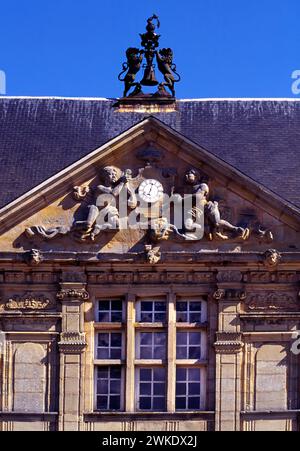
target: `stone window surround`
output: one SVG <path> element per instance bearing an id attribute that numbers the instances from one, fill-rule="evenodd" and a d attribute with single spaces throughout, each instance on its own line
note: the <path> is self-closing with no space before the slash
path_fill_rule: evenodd
<path id="1" fill-rule="evenodd" d="M 140 323 L 136 322 L 136 314 L 140 300 L 149 300 L 149 295 L 133 295 L 134 302 L 131 301 L 132 295 L 118 293 L 117 298 L 112 292 L 112 296 L 106 296 L 105 299 L 124 299 L 123 304 L 127 311 L 123 323 L 94 323 L 95 336 L 97 332 L 122 331 L 126 336 L 126 340 L 123 339 L 123 343 L 128 343 L 128 338 L 130 335 L 131 346 L 126 345 L 125 356 L 120 360 L 94 360 L 94 368 L 98 365 L 122 365 L 122 382 L 124 382 L 124 387 L 125 399 L 123 413 L 137 412 L 146 412 L 137 409 L 136 370 L 140 367 L 148 365 L 152 367 L 165 365 L 166 371 L 168 375 L 167 380 L 170 380 L 170 372 L 174 381 L 174 387 L 170 388 L 172 384 L 168 383 L 166 389 L 167 407 L 163 413 L 180 412 L 175 410 L 176 396 L 176 392 L 175 388 L 176 382 L 176 367 L 180 366 L 189 367 L 198 367 L 202 369 L 201 374 L 201 411 L 205 410 L 207 394 L 206 392 L 207 364 L 207 359 L 192 359 L 176 360 L 176 331 L 201 331 L 201 340 L 204 336 L 203 343 L 204 354 L 206 354 L 207 339 L 206 335 L 207 327 L 207 322 L 200 323 L 176 323 L 176 301 L 187 300 L 197 301 L 201 300 L 205 306 L 203 319 L 206 321 L 207 302 L 205 299 L 206 295 L 202 293 L 197 294 L 193 292 L 186 297 L 179 293 L 175 295 L 164 291 L 164 295 L 161 293 L 156 294 L 155 288 L 152 299 L 160 300 L 165 299 L 167 307 L 166 314 L 168 321 L 167 323 Z M 166 360 L 154 360 L 156 359 L 145 360 L 137 359 L 135 351 L 136 347 L 136 337 L 137 333 L 142 331 L 152 332 L 165 331 L 167 334 L 167 356 Z M 97 305 L 97 301 L 104 296 L 98 296 L 96 291 L 94 295 L 94 304 Z M 173 336 L 173 349 L 170 353 L 170 343 L 171 341 L 170 328 Z M 128 368 L 131 368 L 131 385 L 127 374 Z M 128 311 L 131 307 L 131 321 L 129 320 Z M 129 389 L 130 385 L 135 387 L 134 393 Z M 94 392 L 93 401 L 95 410 L 95 401 L 96 397 Z M 128 365 L 128 359 L 130 359 L 130 365 Z M 96 410 L 95 413 L 100 412 Z"/>

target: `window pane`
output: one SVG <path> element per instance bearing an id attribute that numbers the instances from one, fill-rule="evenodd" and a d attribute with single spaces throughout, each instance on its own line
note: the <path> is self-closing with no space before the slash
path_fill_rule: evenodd
<path id="1" fill-rule="evenodd" d="M 155 311 L 166 312 L 166 303 L 164 302 L 155 302 Z"/>
<path id="2" fill-rule="evenodd" d="M 142 395 L 146 395 L 150 396 L 151 394 L 151 383 L 141 383 L 140 386 L 140 394 Z"/>
<path id="3" fill-rule="evenodd" d="M 111 309 L 115 311 L 122 311 L 122 301 L 111 301 Z"/>
<path id="4" fill-rule="evenodd" d="M 189 383 L 188 388 L 188 394 L 191 395 L 199 395 L 200 393 L 200 383 Z"/>
<path id="5" fill-rule="evenodd" d="M 164 346 L 156 346 L 154 349 L 154 353 L 153 358 L 155 359 L 159 359 L 161 360 L 166 358 L 166 347 Z"/>
<path id="6" fill-rule="evenodd" d="M 122 341 L 122 334 L 118 333 L 112 333 L 111 336 L 111 346 L 114 347 L 121 347 Z"/>
<path id="7" fill-rule="evenodd" d="M 99 304 L 99 311 L 109 311 L 110 307 L 109 306 L 109 301 L 100 301 Z"/>
<path id="8" fill-rule="evenodd" d="M 187 313 L 183 312 L 177 312 L 176 321 L 179 322 L 188 322 L 188 318 Z"/>
<path id="9" fill-rule="evenodd" d="M 119 367 L 111 367 L 110 370 L 110 375 L 111 379 L 121 379 L 121 368 Z"/>
<path id="10" fill-rule="evenodd" d="M 101 322 L 109 322 L 109 313 L 107 312 L 100 312 L 98 317 L 98 321 Z"/>
<path id="11" fill-rule="evenodd" d="M 108 374 L 109 368 L 107 367 L 98 367 L 98 369 L 97 374 L 98 378 L 108 378 Z"/>
<path id="12" fill-rule="evenodd" d="M 191 359 L 200 359 L 201 355 L 201 351 L 200 347 L 190 347 L 189 349 L 189 353 L 188 358 Z"/>
<path id="13" fill-rule="evenodd" d="M 100 410 L 107 410 L 108 397 L 102 396 L 98 396 L 97 399 L 97 409 Z"/>
<path id="14" fill-rule="evenodd" d="M 140 344 L 143 345 L 151 345 L 152 343 L 152 333 L 141 333 L 140 336 Z"/>
<path id="15" fill-rule="evenodd" d="M 153 400 L 153 410 L 161 411 L 165 410 L 165 398 L 163 397 L 154 397 Z"/>
<path id="16" fill-rule="evenodd" d="M 119 410 L 120 408 L 120 396 L 110 396 L 109 409 L 112 410 Z"/>
<path id="17" fill-rule="evenodd" d="M 122 322 L 122 312 L 112 312 L 111 315 L 111 322 Z"/>
<path id="18" fill-rule="evenodd" d="M 177 332 L 177 345 L 186 345 L 187 343 L 187 333 L 185 332 Z"/>
<path id="19" fill-rule="evenodd" d="M 188 409 L 191 410 L 199 410 L 200 408 L 200 397 L 192 397 L 188 399 Z"/>
<path id="20" fill-rule="evenodd" d="M 152 373 L 151 369 L 140 369 L 140 380 L 143 381 L 151 381 L 152 377 Z"/>
<path id="21" fill-rule="evenodd" d="M 142 311 L 141 316 L 141 322 L 152 322 L 152 313 L 143 313 Z"/>
<path id="22" fill-rule="evenodd" d="M 201 339 L 201 333 L 199 332 L 190 332 L 189 337 L 189 341 L 190 345 L 200 345 Z"/>
<path id="23" fill-rule="evenodd" d="M 98 346 L 101 347 L 108 347 L 109 345 L 109 334 L 107 334 L 99 333 L 98 336 Z"/>
<path id="24" fill-rule="evenodd" d="M 190 368 L 188 371 L 188 380 L 191 381 L 200 381 L 200 369 L 198 368 Z"/>
<path id="25" fill-rule="evenodd" d="M 154 393 L 152 394 L 157 395 L 165 395 L 165 383 L 154 383 Z"/>
<path id="26" fill-rule="evenodd" d="M 151 312 L 153 309 L 153 303 L 151 302 L 147 302 L 143 301 L 145 302 L 141 302 L 141 311 L 146 311 Z"/>
<path id="27" fill-rule="evenodd" d="M 187 302 L 177 302 L 176 305 L 176 310 L 180 312 L 186 312 L 187 310 Z"/>
<path id="28" fill-rule="evenodd" d="M 187 369 L 183 368 L 177 368 L 176 371 L 176 377 L 177 381 L 186 381 L 186 375 Z"/>
<path id="29" fill-rule="evenodd" d="M 176 396 L 181 395 L 186 395 L 186 383 L 177 383 L 176 386 Z"/>
<path id="30" fill-rule="evenodd" d="M 201 311 L 201 302 L 190 302 L 190 311 Z"/>
<path id="31" fill-rule="evenodd" d="M 122 357 L 122 355 L 121 348 L 117 349 L 111 349 L 110 354 L 110 358 L 113 359 L 121 359 Z"/>
<path id="32" fill-rule="evenodd" d="M 189 322 L 192 323 L 200 323 L 201 321 L 201 314 L 200 312 L 198 313 L 190 313 L 190 317 Z"/>
<path id="33" fill-rule="evenodd" d="M 164 381 L 165 379 L 166 372 L 165 368 L 157 368 L 153 370 L 154 376 L 154 380 L 157 381 Z"/>
<path id="34" fill-rule="evenodd" d="M 187 348 L 185 347 L 177 347 L 176 356 L 177 359 L 187 359 Z"/>
<path id="35" fill-rule="evenodd" d="M 166 341 L 166 334 L 164 333 L 154 333 L 154 345 L 165 345 Z"/>
<path id="36" fill-rule="evenodd" d="M 140 409 L 145 410 L 150 410 L 151 408 L 151 398 L 149 397 L 143 397 L 145 398 L 140 398 Z"/>
<path id="37" fill-rule="evenodd" d="M 141 347 L 140 350 L 140 358 L 143 359 L 151 359 L 153 358 L 152 351 L 152 347 Z"/>
<path id="38" fill-rule="evenodd" d="M 186 398 L 184 397 L 176 397 L 176 409 L 178 410 L 182 409 L 186 409 Z"/>
<path id="39" fill-rule="evenodd" d="M 98 348 L 97 353 L 97 358 L 100 359 L 109 359 L 109 349 L 107 348 Z"/>
<path id="40" fill-rule="evenodd" d="M 97 393 L 100 394 L 107 394 L 108 392 L 108 380 L 98 380 L 97 385 Z"/>
<path id="41" fill-rule="evenodd" d="M 166 320 L 166 314 L 164 313 L 155 313 L 154 317 L 154 321 L 157 322 L 165 322 Z"/>
<path id="42" fill-rule="evenodd" d="M 113 394 L 120 394 L 121 390 L 121 380 L 111 380 L 110 383 L 110 393 Z"/>

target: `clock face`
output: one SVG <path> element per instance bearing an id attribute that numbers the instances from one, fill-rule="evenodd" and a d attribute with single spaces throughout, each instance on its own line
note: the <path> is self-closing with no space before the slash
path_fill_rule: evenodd
<path id="1" fill-rule="evenodd" d="M 146 202 L 152 203 L 157 202 L 157 201 L 162 199 L 163 193 L 163 188 L 162 184 L 158 181 L 154 179 L 146 179 L 140 184 L 138 192 L 141 199 L 145 201 Z"/>

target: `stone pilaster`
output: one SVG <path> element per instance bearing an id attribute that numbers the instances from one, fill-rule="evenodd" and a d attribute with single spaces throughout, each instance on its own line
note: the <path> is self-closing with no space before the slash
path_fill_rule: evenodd
<path id="1" fill-rule="evenodd" d="M 134 364 L 135 356 L 135 295 L 131 294 L 127 294 L 127 311 L 126 320 L 127 324 L 126 333 L 126 340 L 127 346 L 126 350 L 127 354 L 126 359 L 126 383 L 125 404 L 125 408 L 126 412 L 135 412 L 135 400 L 133 394 L 135 391 L 135 368 Z"/>
<path id="2" fill-rule="evenodd" d="M 243 340 L 240 331 L 239 313 L 240 309 L 240 303 L 244 300 L 246 295 L 240 283 L 235 280 L 231 282 L 226 279 L 226 283 L 219 283 L 218 287 L 213 296 L 218 304 L 218 330 L 216 334 L 216 340 L 214 344 L 216 355 L 216 430 L 223 431 L 240 431 L 241 394 L 241 378 L 242 358 Z M 222 273 L 220 278 L 225 277 L 225 273 Z M 233 277 L 238 278 L 235 272 Z"/>
<path id="3" fill-rule="evenodd" d="M 85 283 L 69 282 L 62 282 L 60 291 L 58 292 L 57 297 L 62 303 L 62 329 L 58 345 L 60 353 L 60 372 L 59 395 L 59 430 L 79 430 L 81 420 L 83 401 L 84 364 L 83 357 L 83 353 L 86 347 L 84 328 L 84 312 L 83 303 L 89 299 L 89 295 L 85 288 Z"/>

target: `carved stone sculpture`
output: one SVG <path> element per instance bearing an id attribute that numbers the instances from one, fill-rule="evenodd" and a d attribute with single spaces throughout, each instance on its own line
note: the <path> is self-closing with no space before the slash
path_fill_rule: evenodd
<path id="1" fill-rule="evenodd" d="M 149 263 L 153 265 L 154 264 L 158 263 L 160 261 L 161 257 L 160 247 L 154 247 L 151 245 L 145 245 L 146 258 Z"/>
<path id="2" fill-rule="evenodd" d="M 38 295 L 34 293 L 27 293 L 22 296 L 16 295 L 10 298 L 6 303 L 5 308 L 9 310 L 41 310 L 47 308 L 51 303 L 50 299 L 42 295 Z"/>
<path id="3" fill-rule="evenodd" d="M 273 249 L 268 249 L 264 254 L 264 262 L 265 266 L 273 267 L 277 266 L 280 261 L 281 257 L 281 255 L 277 250 Z"/>
<path id="4" fill-rule="evenodd" d="M 120 194 L 122 190 L 125 186 L 129 194 L 128 205 L 131 208 L 135 208 L 137 204 L 137 200 L 135 192 L 128 182 L 131 178 L 132 174 L 130 170 L 126 170 L 123 175 L 119 168 L 112 166 L 108 166 L 103 168 L 100 175 L 103 183 L 97 187 L 97 191 L 98 195 L 105 194 L 109 195 L 107 199 L 106 206 L 102 207 L 97 206 L 97 198 L 94 204 L 90 205 L 88 215 L 86 221 L 77 221 L 75 224 L 75 228 L 80 231 L 80 239 L 84 241 L 90 238 L 93 242 L 100 232 L 106 230 L 117 230 L 119 227 L 119 212 L 116 206 L 116 199 Z M 104 223 L 101 221 L 97 222 L 98 219 L 101 213 L 101 219 L 108 218 Z"/>
<path id="5" fill-rule="evenodd" d="M 87 195 L 90 191 L 90 190 L 89 186 L 74 186 L 73 191 L 73 195 L 74 199 L 78 201 L 82 201 Z"/>
<path id="6" fill-rule="evenodd" d="M 30 265 L 38 265 L 43 261 L 43 257 L 39 249 L 32 249 L 27 253 L 25 258 L 27 263 Z"/>
<path id="7" fill-rule="evenodd" d="M 216 237 L 226 241 L 231 237 L 226 232 L 231 232 L 232 234 L 245 240 L 249 238 L 250 232 L 248 228 L 244 228 L 232 225 L 230 222 L 222 219 L 217 202 L 208 200 L 209 196 L 209 186 L 205 183 L 200 183 L 200 176 L 197 170 L 193 169 L 188 170 L 185 176 L 186 183 L 193 187 L 193 193 L 199 205 L 204 208 L 205 222 L 205 227 L 209 240 L 212 240 Z M 194 221 L 193 220 L 195 216 L 200 214 L 201 210 L 195 206 L 190 212 L 190 217 L 185 225 L 188 230 L 195 227 Z"/>
<path id="8" fill-rule="evenodd" d="M 43 226 L 33 226 L 25 229 L 25 232 L 28 238 L 31 238 L 37 235 L 38 235 L 47 240 L 50 240 L 59 236 L 63 236 L 67 234 L 72 229 L 69 227 L 63 226 L 53 227 L 47 228 Z"/>

